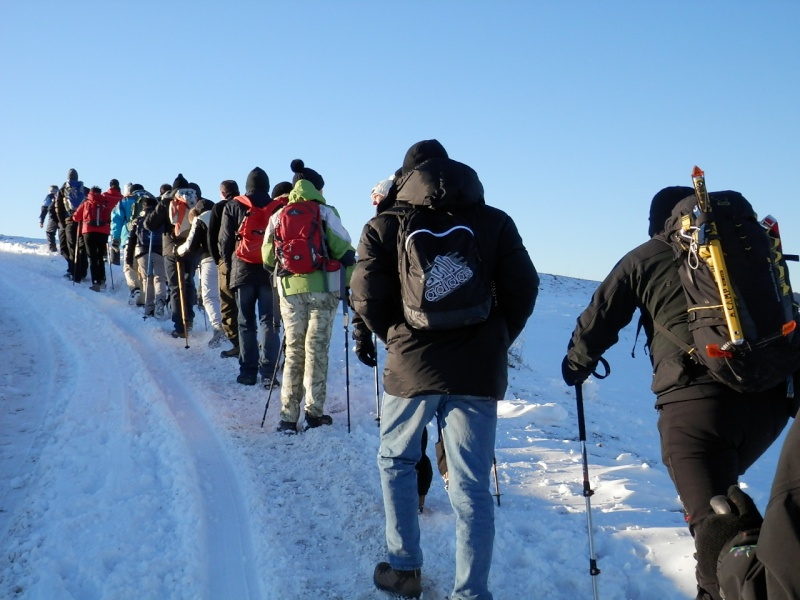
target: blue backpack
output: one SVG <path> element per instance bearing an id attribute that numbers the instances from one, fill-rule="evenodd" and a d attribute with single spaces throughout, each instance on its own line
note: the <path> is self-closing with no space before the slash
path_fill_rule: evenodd
<path id="1" fill-rule="evenodd" d="M 79 181 L 69 181 L 64 186 L 65 207 L 67 214 L 71 216 L 84 200 L 86 196 L 83 182 Z"/>

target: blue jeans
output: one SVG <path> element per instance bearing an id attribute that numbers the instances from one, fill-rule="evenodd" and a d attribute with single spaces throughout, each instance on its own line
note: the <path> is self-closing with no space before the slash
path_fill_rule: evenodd
<path id="1" fill-rule="evenodd" d="M 236 287 L 235 294 L 238 313 L 239 353 L 240 375 L 258 375 L 271 377 L 278 357 L 280 341 L 274 312 L 273 289 L 270 285 L 247 284 Z M 256 319 L 256 309 L 259 315 Z"/>
<path id="2" fill-rule="evenodd" d="M 454 395 L 424 395 L 410 399 L 384 394 L 378 461 L 384 500 L 388 562 L 396 570 L 412 570 L 421 568 L 423 563 L 418 516 L 418 497 L 415 467 L 421 456 L 421 441 L 423 429 L 437 415 L 442 426 L 449 481 L 449 497 L 456 516 L 456 554 L 455 583 L 451 600 L 492 600 L 488 585 L 495 531 L 493 499 L 490 488 L 492 463 L 496 433 L 497 404 L 494 398 Z"/>

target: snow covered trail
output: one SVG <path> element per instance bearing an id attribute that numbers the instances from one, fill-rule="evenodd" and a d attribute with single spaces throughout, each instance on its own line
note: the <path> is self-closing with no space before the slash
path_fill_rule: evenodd
<path id="1" fill-rule="evenodd" d="M 60 598 L 65 592 L 77 598 L 111 597 L 123 591 L 127 597 L 214 598 L 261 598 L 262 594 L 254 566 L 249 515 L 235 469 L 214 430 L 192 399 L 203 393 L 201 384 L 174 368 L 152 336 L 163 335 L 159 329 L 133 328 L 126 321 L 142 317 L 121 310 L 113 298 L 98 296 L 84 286 L 62 281 L 37 282 L 43 275 L 4 261 L 0 270 L 4 339 L 16 340 L 18 346 L 3 349 L 30 357 L 31 369 L 4 375 L 11 401 L 37 413 L 26 419 L 28 457 L 2 455 L 13 462 L 20 473 L 10 482 L 12 506 L 3 506 L 3 515 L 15 520 L 0 523 L 20 543 L 12 549 L 18 566 L 34 561 L 38 568 L 13 584 L 15 592 Z M 74 497 L 66 504 L 56 496 L 56 490 L 70 488 Z M 52 289 L 53 295 L 29 294 L 28 289 Z M 14 535 L 18 530 L 36 530 L 32 538 Z M 91 548 L 102 543 L 104 553 L 98 557 Z M 25 299 L 25 312 L 18 310 L 20 297 Z M 139 546 L 144 533 L 151 542 Z"/>

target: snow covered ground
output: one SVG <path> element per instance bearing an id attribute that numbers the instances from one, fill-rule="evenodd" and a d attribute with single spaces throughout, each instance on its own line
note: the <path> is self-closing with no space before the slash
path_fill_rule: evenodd
<path id="1" fill-rule="evenodd" d="M 375 563 L 384 559 L 382 500 L 376 462 L 378 433 L 373 372 L 350 355 L 350 433 L 347 428 L 344 330 L 340 314 L 332 336 L 328 410 L 335 423 L 288 439 L 276 433 L 279 399 L 273 394 L 264 429 L 260 425 L 266 401 L 264 388 L 236 385 L 237 364 L 207 347 L 202 315 L 197 315 L 189 347 L 168 335 L 172 323 L 143 319 L 140 311 L 128 305 L 120 267 L 113 267 L 116 290 L 97 293 L 62 278 L 66 263 L 48 252 L 43 241 L 0 237 L 0 598 L 63 599 L 380 599 L 370 580 Z M 496 600 L 532 598 L 567 600 L 592 597 L 581 459 L 574 393 L 561 382 L 560 365 L 576 317 L 589 300 L 596 283 L 545 275 L 533 318 L 513 350 L 509 390 L 500 407 L 496 455 L 501 493 L 491 583 Z M 597 579 L 601 598 L 611 600 L 689 599 L 694 597 L 693 548 L 673 486 L 661 463 L 648 360 L 640 340 L 633 360 L 634 328 L 628 327 L 609 354 L 613 375 L 601 382 L 591 379 L 584 386 L 595 546 L 601 573 Z M 423 583 L 425 600 L 446 599 L 453 579 L 454 518 L 438 473 L 421 519 L 425 557 Z M 742 480 L 761 509 L 765 505 L 782 437 Z"/>

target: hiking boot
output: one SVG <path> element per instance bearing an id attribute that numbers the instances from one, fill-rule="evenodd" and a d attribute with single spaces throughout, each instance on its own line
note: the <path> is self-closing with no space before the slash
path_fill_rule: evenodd
<path id="1" fill-rule="evenodd" d="M 297 424 L 293 422 L 285 421 L 281 420 L 278 426 L 277 431 L 281 433 L 288 434 L 297 434 Z"/>
<path id="2" fill-rule="evenodd" d="M 238 357 L 240 352 L 238 346 L 234 346 L 233 348 L 220 352 L 220 357 L 225 358 Z"/>
<path id="3" fill-rule="evenodd" d="M 420 598 L 422 593 L 421 580 L 421 572 L 419 569 L 407 571 L 397 570 L 393 569 L 389 563 L 385 562 L 381 562 L 376 566 L 373 579 L 376 587 L 380 590 L 392 593 L 404 598 Z"/>
<path id="4" fill-rule="evenodd" d="M 257 384 L 258 379 L 257 375 L 240 374 L 237 378 L 237 383 L 244 385 L 252 386 Z"/>
<path id="5" fill-rule="evenodd" d="M 426 496 L 422 495 L 419 498 L 418 507 L 420 515 L 424 512 L 425 500 Z"/>
<path id="6" fill-rule="evenodd" d="M 272 375 L 261 375 L 261 382 L 265 388 L 269 388 L 272 382 Z M 273 387 L 277 387 L 280 386 L 280 381 L 276 374 L 274 382 Z"/>
<path id="7" fill-rule="evenodd" d="M 141 292 L 139 288 L 135 288 L 131 290 L 128 302 L 131 306 L 140 304 L 139 300 L 141 295 Z"/>
<path id="8" fill-rule="evenodd" d="M 153 313 L 156 319 L 162 319 L 166 318 L 167 314 L 166 309 L 166 302 L 161 299 L 156 299 Z"/>
<path id="9" fill-rule="evenodd" d="M 90 286 L 91 291 L 100 292 L 106 289 L 106 285 L 103 283 L 95 283 Z"/>
<path id="10" fill-rule="evenodd" d="M 306 426 L 305 429 L 316 428 L 323 425 L 332 425 L 332 417 L 328 415 L 323 415 L 319 417 L 315 417 L 306 412 L 305 415 Z"/>
<path id="11" fill-rule="evenodd" d="M 217 348 L 223 341 L 223 340 L 227 339 L 225 334 L 221 328 L 215 328 L 213 334 L 208 343 L 209 348 Z"/>

